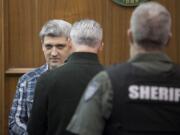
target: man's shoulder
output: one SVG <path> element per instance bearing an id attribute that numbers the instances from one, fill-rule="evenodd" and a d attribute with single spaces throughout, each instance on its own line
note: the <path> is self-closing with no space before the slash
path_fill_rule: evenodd
<path id="1" fill-rule="evenodd" d="M 59 74 L 62 74 L 70 70 L 70 71 L 74 71 L 72 70 L 76 68 L 80 66 L 79 65 L 72 63 L 68 62 L 70 63 L 66 63 L 59 67 L 49 71 L 44 75 L 53 76 L 53 77 L 57 75 L 59 76 Z"/>
<path id="2" fill-rule="evenodd" d="M 36 68 L 26 73 L 20 77 L 20 81 L 30 81 L 30 80 L 38 78 L 40 75 L 47 71 L 47 65 L 43 65 L 43 66 Z"/>
<path id="3" fill-rule="evenodd" d="M 118 70 L 126 69 L 130 67 L 131 67 L 131 63 L 125 62 L 123 63 L 114 64 L 106 68 L 106 71 L 109 72 L 115 71 Z"/>
<path id="4" fill-rule="evenodd" d="M 61 65 L 63 66 L 54 69 L 48 70 L 40 76 L 38 80 L 41 82 L 52 82 L 56 80 L 58 78 L 60 77 L 58 76 L 62 76 L 59 74 L 62 74 L 60 73 L 64 71 L 64 65 Z"/>

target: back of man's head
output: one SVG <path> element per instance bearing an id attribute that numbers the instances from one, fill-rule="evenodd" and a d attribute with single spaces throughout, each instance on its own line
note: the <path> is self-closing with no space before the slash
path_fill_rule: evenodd
<path id="1" fill-rule="evenodd" d="M 93 20 L 85 19 L 83 20 L 78 21 L 80 22 L 75 22 L 72 27 L 70 34 L 70 38 L 71 38 L 73 44 L 80 46 L 81 45 L 91 47 L 93 48 L 100 44 L 102 40 L 102 29 L 100 25 L 100 24 Z"/>
<path id="2" fill-rule="evenodd" d="M 159 4 L 155 2 L 147 2 L 138 6 L 134 11 L 132 15 L 130 25 L 131 25 L 132 37 L 135 43 L 139 46 L 146 49 L 150 48 L 152 49 L 161 48 L 166 45 L 168 41 L 171 34 L 171 18 L 170 14 L 166 8 Z"/>

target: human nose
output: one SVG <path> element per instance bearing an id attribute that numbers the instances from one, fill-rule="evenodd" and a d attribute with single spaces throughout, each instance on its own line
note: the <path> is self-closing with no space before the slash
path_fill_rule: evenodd
<path id="1" fill-rule="evenodd" d="M 58 54 L 57 49 L 58 48 L 54 47 L 53 46 L 51 54 L 52 56 L 56 56 Z"/>

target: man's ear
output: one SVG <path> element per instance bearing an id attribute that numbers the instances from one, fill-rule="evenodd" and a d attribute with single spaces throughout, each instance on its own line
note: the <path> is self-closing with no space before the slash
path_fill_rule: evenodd
<path id="1" fill-rule="evenodd" d="M 70 53 L 73 53 L 75 49 L 73 43 L 72 44 L 72 39 L 70 38 L 68 38 L 68 45 L 70 49 Z"/>
<path id="2" fill-rule="evenodd" d="M 127 34 L 130 45 L 132 45 L 134 42 L 132 34 L 132 30 L 129 28 L 127 32 Z"/>
<path id="3" fill-rule="evenodd" d="M 72 42 L 70 38 L 69 37 L 67 43 L 70 48 L 72 48 Z"/>
<path id="4" fill-rule="evenodd" d="M 104 42 L 101 42 L 101 44 L 99 48 L 99 51 L 102 51 L 104 47 Z"/>
<path id="5" fill-rule="evenodd" d="M 41 38 L 40 43 L 41 41 L 42 51 L 44 49 L 43 40 Z"/>
<path id="6" fill-rule="evenodd" d="M 168 40 L 167 41 L 166 46 L 168 46 L 171 38 L 172 37 L 172 33 L 170 32 L 168 36 Z"/>

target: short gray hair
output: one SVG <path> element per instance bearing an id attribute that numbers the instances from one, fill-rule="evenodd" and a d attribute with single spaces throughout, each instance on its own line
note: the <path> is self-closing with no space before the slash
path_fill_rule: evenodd
<path id="1" fill-rule="evenodd" d="M 171 33 L 171 18 L 170 14 L 166 8 L 156 2 L 146 2 L 137 7 L 133 13 L 131 19 L 131 26 L 132 34 L 133 38 L 138 45 L 144 48 L 161 48 L 165 45 L 166 45 L 169 38 L 169 34 Z"/>
<path id="2" fill-rule="evenodd" d="M 59 20 L 53 19 L 55 20 L 49 20 L 42 28 L 39 34 L 40 37 L 43 42 L 45 36 L 58 37 L 64 37 L 69 38 L 72 25 L 69 23 L 63 20 Z"/>
<path id="3" fill-rule="evenodd" d="M 79 22 L 75 22 L 72 27 L 70 34 L 70 37 L 73 43 L 74 42 L 75 44 L 82 45 L 86 45 L 91 47 L 95 47 L 98 43 L 102 41 L 102 29 L 100 25 L 100 24 L 93 20 L 87 19 L 83 19 L 85 20 L 80 20 Z"/>

